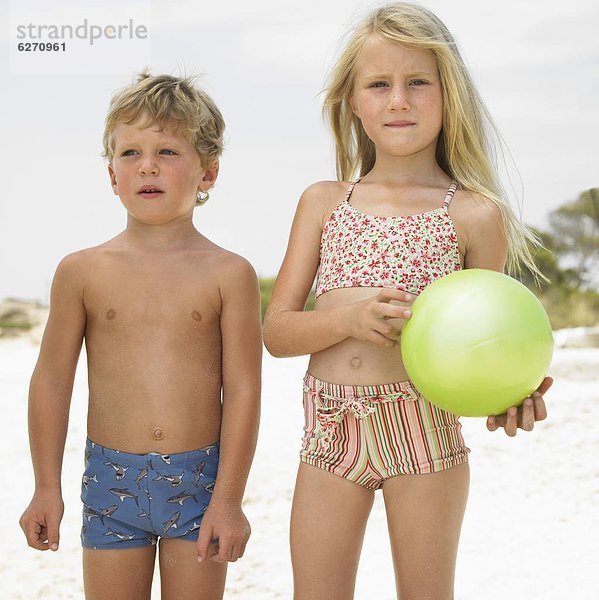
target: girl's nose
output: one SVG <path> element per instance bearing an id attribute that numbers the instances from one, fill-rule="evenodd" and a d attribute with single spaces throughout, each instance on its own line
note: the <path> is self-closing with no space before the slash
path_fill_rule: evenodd
<path id="1" fill-rule="evenodd" d="M 390 110 L 408 110 L 410 107 L 408 99 L 407 90 L 399 87 L 396 87 L 391 90 L 391 94 L 388 106 Z"/>

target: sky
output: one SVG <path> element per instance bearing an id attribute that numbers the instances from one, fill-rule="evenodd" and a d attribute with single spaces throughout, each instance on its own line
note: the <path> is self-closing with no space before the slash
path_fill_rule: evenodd
<path id="1" fill-rule="evenodd" d="M 4 195 L 0 207 L 0 299 L 10 297 L 47 302 L 53 272 L 63 255 L 110 239 L 125 227 L 126 213 L 110 189 L 101 143 L 105 116 L 111 94 L 132 81 L 134 73 L 148 66 L 153 73 L 195 74 L 222 111 L 228 126 L 219 179 L 208 203 L 195 211 L 194 222 L 200 231 L 220 245 L 248 258 L 260 276 L 275 276 L 284 254 L 291 222 L 300 193 L 315 180 L 335 179 L 333 153 L 329 132 L 321 117 L 321 93 L 345 32 L 359 19 L 381 3 L 364 0 L 268 0 L 207 2 L 203 0 L 154 1 L 96 0 L 50 3 L 39 0 L 0 0 L 1 50 L 0 123 L 5 141 L 0 150 Z M 599 39 L 596 34 L 599 6 L 595 0 L 572 0 L 567 3 L 506 0 L 489 3 L 472 0 L 429 0 L 422 4 L 437 14 L 450 29 L 521 175 L 513 201 L 520 195 L 523 220 L 539 228 L 546 227 L 549 212 L 586 189 L 599 186 Z M 68 53 L 25 53 L 17 51 L 16 25 L 84 23 L 102 25 L 133 22 L 147 27 L 147 37 L 129 40 L 68 41 Z"/>

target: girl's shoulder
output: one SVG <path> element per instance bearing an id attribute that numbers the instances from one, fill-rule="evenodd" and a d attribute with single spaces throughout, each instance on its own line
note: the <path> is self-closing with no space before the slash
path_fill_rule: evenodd
<path id="1" fill-rule="evenodd" d="M 498 204 L 488 197 L 482 194 L 469 191 L 457 190 L 449 207 L 449 212 L 457 234 L 461 254 L 466 257 L 467 264 L 487 268 L 501 268 L 507 248 L 506 227 L 502 209 Z M 495 264 L 496 260 L 500 261 Z"/>
<path id="2" fill-rule="evenodd" d="M 297 212 L 315 219 L 322 225 L 334 210 L 345 198 L 351 182 L 339 181 L 320 181 L 311 185 L 305 189 L 300 198 Z"/>
<path id="3" fill-rule="evenodd" d="M 502 219 L 502 212 L 498 204 L 483 194 L 471 191 L 457 189 L 455 193 L 449 208 L 453 220 L 458 221 L 469 228 L 483 226 L 487 223 L 501 221 Z"/>

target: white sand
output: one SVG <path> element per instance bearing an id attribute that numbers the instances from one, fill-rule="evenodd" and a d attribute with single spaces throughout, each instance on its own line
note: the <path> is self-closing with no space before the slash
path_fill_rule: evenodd
<path id="1" fill-rule="evenodd" d="M 515 439 L 487 432 L 482 419 L 464 419 L 464 431 L 471 453 L 472 484 L 458 559 L 456 600 L 565 600 L 596 600 L 599 596 L 599 528 L 597 512 L 599 497 L 599 349 L 557 349 L 551 372 L 558 378 L 547 398 L 551 418 L 537 426 L 532 434 L 519 434 Z M 86 371 L 82 360 L 76 379 L 64 467 L 64 495 L 66 507 L 59 553 L 39 553 L 27 547 L 17 521 L 33 490 L 26 429 L 26 399 L 28 382 L 39 349 L 26 338 L 0 341 L 0 414 L 2 421 L 0 507 L 6 526 L 0 539 L 0 600 L 83 598 L 79 540 L 80 514 L 79 490 L 85 429 Z M 226 597 L 253 600 L 291 598 L 291 574 L 288 549 L 288 521 L 302 425 L 300 382 L 307 359 L 277 360 L 265 357 L 263 417 L 257 454 L 248 486 L 245 508 L 255 531 L 244 558 L 230 567 Z M 384 600 L 396 598 L 382 498 L 378 493 L 367 531 L 355 598 L 362 600 Z M 375 581 L 377 593 L 370 591 Z"/>

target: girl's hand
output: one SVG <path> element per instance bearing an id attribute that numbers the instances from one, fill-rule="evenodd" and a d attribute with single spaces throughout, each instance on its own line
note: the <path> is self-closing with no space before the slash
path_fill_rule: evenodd
<path id="1" fill-rule="evenodd" d="M 501 427 L 503 427 L 507 435 L 511 437 L 515 436 L 518 428 L 527 431 L 531 431 L 534 427 L 534 422 L 544 420 L 547 416 L 547 411 L 543 398 L 543 394 L 548 391 L 553 383 L 553 378 L 549 377 L 545 377 L 543 381 L 531 397 L 526 398 L 520 407 L 511 407 L 504 413 L 500 415 L 487 417 L 487 430 L 494 431 Z"/>
<path id="2" fill-rule="evenodd" d="M 398 343 L 397 338 L 404 321 L 411 316 L 410 306 L 418 296 L 403 291 L 391 288 L 385 288 L 372 298 L 351 305 L 352 309 L 349 320 L 350 337 L 360 340 L 368 341 L 389 347 L 393 347 Z M 390 319 L 401 319 L 400 323 L 390 323 Z"/>

